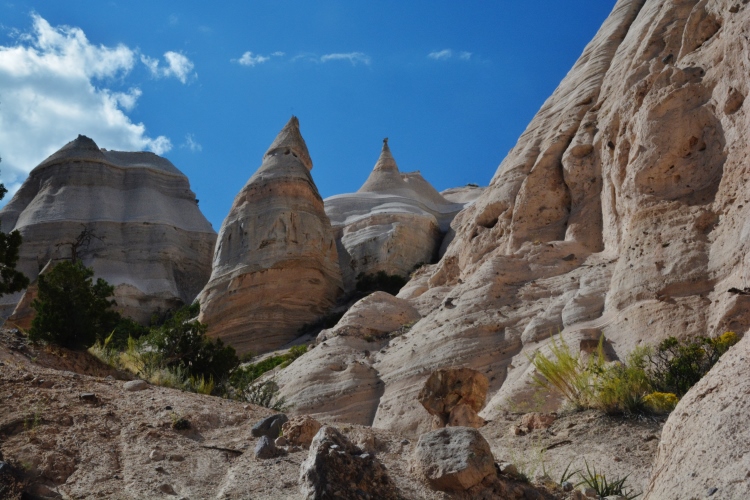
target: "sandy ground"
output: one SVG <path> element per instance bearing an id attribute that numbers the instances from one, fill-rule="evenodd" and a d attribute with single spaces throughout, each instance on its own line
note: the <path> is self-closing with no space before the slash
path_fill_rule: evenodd
<path id="1" fill-rule="evenodd" d="M 86 354 L 30 346 L 13 333 L 3 330 L 0 334 L 0 452 L 22 475 L 28 491 L 40 498 L 115 498 L 252 499 L 302 498 L 299 488 L 300 465 L 307 455 L 307 450 L 293 451 L 278 459 L 258 460 L 252 455 L 256 439 L 251 436 L 251 427 L 273 411 L 240 402 L 153 386 L 133 393 L 123 388 L 125 378 Z M 583 458 L 609 476 L 631 474 L 632 484 L 641 489 L 647 478 L 661 426 L 659 422 L 615 419 L 589 411 L 560 417 L 549 430 L 536 430 L 525 436 L 511 436 L 507 431 L 522 415 L 508 413 L 483 428 L 497 461 L 512 461 L 532 479 L 546 470 L 555 480 L 570 461 L 576 468 L 583 467 Z M 417 441 L 386 431 L 339 423 L 335 425 L 356 444 L 377 455 L 407 499 L 481 498 L 475 495 L 451 495 L 433 491 L 415 474 L 410 460 Z M 190 421 L 190 430 L 175 430 L 171 424 L 180 417 Z M 151 459 L 152 452 L 165 458 Z"/>

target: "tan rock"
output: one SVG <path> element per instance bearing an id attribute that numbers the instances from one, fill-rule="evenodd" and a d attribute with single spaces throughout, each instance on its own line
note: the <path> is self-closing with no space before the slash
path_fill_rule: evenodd
<path id="1" fill-rule="evenodd" d="M 298 330 L 306 323 L 312 323 L 331 308 L 342 287 L 335 241 L 323 204 L 310 173 L 312 165 L 305 143 L 300 134 L 297 117 L 292 117 L 266 153 L 261 166 L 236 197 L 229 214 L 223 222 L 215 250 L 211 279 L 199 296 L 201 307 L 200 320 L 209 326 L 208 334 L 222 339 L 236 348 L 239 353 L 249 352 L 263 353 L 283 345 L 297 337 Z"/>
<path id="2" fill-rule="evenodd" d="M 282 429 L 283 437 L 292 445 L 309 447 L 312 440 L 323 425 L 313 418 L 305 415 L 293 417 L 293 418 L 283 424 Z"/>
<path id="3" fill-rule="evenodd" d="M 424 434 L 420 437 L 415 449 L 415 461 L 417 469 L 433 488 L 445 491 L 462 492 L 476 485 L 489 476 L 495 476 L 494 459 L 489 445 L 482 435 L 475 429 L 463 427 L 449 427 Z"/>
<path id="4" fill-rule="evenodd" d="M 417 264 L 432 262 L 437 254 L 443 233 L 448 230 L 448 224 L 465 203 L 452 203 L 444 198 L 417 172 L 401 173 L 385 138 L 379 159 L 364 185 L 355 193 L 332 196 L 325 200 L 326 211 L 336 231 L 341 269 L 347 289 L 354 289 L 356 277 L 361 273 L 371 274 L 382 271 L 407 277 Z"/>
<path id="5" fill-rule="evenodd" d="M 427 411 L 443 422 L 453 426 L 481 427 L 485 421 L 475 414 L 484 406 L 489 383 L 486 377 L 475 370 L 464 368 L 455 367 L 435 371 L 427 379 L 418 396 L 418 400 Z"/>
<path id="6" fill-rule="evenodd" d="M 142 322 L 148 322 L 152 314 L 192 302 L 210 276 L 210 257 L 216 238 L 215 232 L 202 214 L 186 177 L 169 161 L 152 153 L 101 150 L 89 137 L 79 136 L 37 166 L 8 204 L 0 210 L 0 223 L 3 231 L 19 230 L 23 238 L 18 266 L 33 282 L 47 263 L 75 257 L 94 270 L 96 278 L 103 278 L 116 288 L 114 297 L 121 313 Z M 14 319 L 24 329 L 30 325 L 33 312 L 30 307 L 32 293 L 16 309 Z M 21 300 L 23 292 L 0 298 L 0 308 L 6 318 Z"/>
<path id="7" fill-rule="evenodd" d="M 294 413 L 330 418 L 340 421 L 368 425 L 372 423 L 383 384 L 373 366 L 378 352 L 389 343 L 391 333 L 399 330 L 402 326 L 414 324 L 422 316 L 405 301 L 384 292 L 375 292 L 359 301 L 351 307 L 334 328 L 320 332 L 316 346 L 276 375 L 275 380 L 279 387 L 279 393 L 291 406 Z"/>
<path id="8" fill-rule="evenodd" d="M 750 348 L 750 337 L 746 334 L 744 338 L 727 352 L 704 378 L 689 390 L 670 415 L 663 429 L 656 459 L 645 498 L 652 500 L 659 499 L 667 500 L 705 496 L 715 487 L 715 497 L 733 499 L 750 497 L 750 487 L 746 480 L 748 470 L 746 444 L 750 438 L 750 403 L 746 396 L 750 388 L 750 380 L 746 377 Z"/>
<path id="9" fill-rule="evenodd" d="M 534 412 L 533 413 L 525 414 L 522 418 L 521 423 L 521 427 L 524 427 L 530 430 L 534 430 L 547 429 L 553 424 L 557 417 L 553 414 L 546 414 Z"/>
<path id="10" fill-rule="evenodd" d="M 485 426 L 485 420 L 478 416 L 476 411 L 472 407 L 467 404 L 462 403 L 455 406 L 449 413 L 448 418 L 447 425 L 451 426 L 466 427 L 479 428 Z"/>

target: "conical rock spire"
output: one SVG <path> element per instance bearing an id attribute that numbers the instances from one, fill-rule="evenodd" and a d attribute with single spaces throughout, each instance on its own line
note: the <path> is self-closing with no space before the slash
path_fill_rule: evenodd
<path id="1" fill-rule="evenodd" d="M 199 296 L 201 307 L 201 321 L 208 325 L 208 334 L 222 339 L 240 352 L 262 353 L 279 347 L 296 338 L 300 327 L 314 322 L 329 311 L 341 291 L 342 283 L 333 231 L 310 171 L 312 164 L 296 117 L 292 117 L 276 138 L 264 156 L 260 167 L 235 198 L 233 205 L 221 228 L 214 254 L 211 279 Z"/>
<path id="2" fill-rule="evenodd" d="M 388 171 L 399 172 L 397 164 L 392 154 L 388 145 L 388 138 L 384 138 L 381 153 L 377 161 L 373 170 L 376 171 Z"/>
<path id="3" fill-rule="evenodd" d="M 306 145 L 299 128 L 299 119 L 293 115 L 279 133 L 265 154 L 264 158 L 270 155 L 273 155 L 279 152 L 289 152 L 301 160 L 308 170 L 312 170 L 313 164 Z"/>

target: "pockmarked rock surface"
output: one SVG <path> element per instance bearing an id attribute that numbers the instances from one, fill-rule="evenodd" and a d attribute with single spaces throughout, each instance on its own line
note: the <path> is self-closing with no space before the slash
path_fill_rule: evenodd
<path id="1" fill-rule="evenodd" d="M 325 417 L 338 421 L 369 425 L 373 422 L 377 406 L 377 401 L 384 387 L 378 373 L 373 367 L 376 353 L 388 345 L 392 337 L 417 322 L 422 316 L 407 302 L 384 292 L 375 292 L 357 302 L 348 310 L 335 327 L 321 331 L 314 347 L 275 376 L 275 381 L 279 387 L 279 395 L 291 403 L 291 412 L 301 415 L 306 414 L 316 418 Z"/>
<path id="2" fill-rule="evenodd" d="M 710 491 L 714 492 L 711 496 L 716 498 L 739 499 L 750 497 L 750 481 L 747 474 L 750 469 L 750 452 L 746 449 L 750 438 L 750 401 L 746 398 L 750 388 L 750 381 L 747 377 L 748 361 L 750 357 L 750 337 L 746 334 L 744 338 L 727 352 L 703 379 L 690 389 L 671 414 L 664 426 L 648 489 L 644 497 L 649 500 L 669 500 L 696 497 L 707 497 Z"/>
<path id="3" fill-rule="evenodd" d="M 304 498 L 308 500 L 321 500 L 331 498 L 353 498 L 393 500 L 405 499 L 388 474 L 387 470 L 372 453 L 367 453 L 353 444 L 333 426 L 323 426 L 313 439 L 307 459 L 302 463 L 300 470 L 300 488 Z"/>
<path id="4" fill-rule="evenodd" d="M 311 175 L 312 163 L 296 117 L 292 117 L 266 152 L 261 166 L 238 194 L 228 215 L 222 224 L 215 250 L 211 278 L 199 296 L 201 307 L 200 320 L 208 325 L 208 335 L 222 339 L 240 352 L 263 353 L 281 346 L 294 339 L 302 326 L 313 322 L 328 312 L 343 289 L 335 241 L 329 220 L 324 211 L 323 203 Z"/>
<path id="5" fill-rule="evenodd" d="M 293 418 L 283 424 L 282 429 L 283 435 L 290 444 L 306 447 L 309 447 L 314 437 L 323 425 L 310 416 L 302 415 Z"/>
<path id="6" fill-rule="evenodd" d="M 440 490 L 460 492 L 467 490 L 476 485 L 489 476 L 496 475 L 494 460 L 489 444 L 478 430 L 465 427 L 450 427 L 425 433 L 420 437 L 415 450 L 415 458 L 416 466 L 433 487 Z"/>
<path id="7" fill-rule="evenodd" d="M 718 335 L 728 330 L 743 332 L 750 328 L 750 296 L 728 291 L 747 287 L 750 195 L 747 150 L 750 117 L 745 102 L 750 45 L 743 37 L 750 27 L 750 7 L 744 3 L 713 0 L 620 0 L 571 70 L 542 107 L 498 169 L 488 188 L 450 223 L 456 235 L 439 262 L 418 272 L 399 294 L 424 316 L 416 325 L 377 354 L 372 366 L 384 383 L 373 426 L 420 435 L 432 426 L 416 396 L 431 372 L 454 364 L 481 371 L 489 380 L 488 401 L 480 416 L 492 420 L 504 407 L 528 404 L 536 399 L 529 356 L 538 349 L 548 349 L 551 335 L 559 333 L 573 350 L 584 348 L 603 333 L 611 359 L 623 359 L 637 344 L 656 343 L 669 336 Z M 560 401 L 541 397 L 539 411 L 555 411 Z"/>
<path id="8" fill-rule="evenodd" d="M 385 138 L 380 156 L 368 178 L 361 188 L 355 193 L 332 196 L 325 200 L 325 209 L 336 232 L 341 271 L 347 291 L 353 289 L 359 273 L 372 274 L 381 271 L 391 274 L 406 276 L 419 264 L 432 262 L 437 255 L 443 235 L 449 228 L 449 223 L 466 203 L 460 202 L 451 202 L 442 197 L 422 176 L 420 172 L 401 173 Z"/>
<path id="9" fill-rule="evenodd" d="M 208 280 L 216 233 L 201 212 L 186 176 L 168 160 L 149 152 L 125 152 L 100 149 L 92 139 L 80 135 L 35 167 L 8 204 L 0 210 L 0 225 L 3 231 L 19 230 L 23 239 L 17 268 L 34 282 L 42 268 L 49 264 L 75 257 L 94 270 L 96 278 L 102 278 L 114 286 L 117 308 L 127 316 L 146 323 L 153 312 L 164 311 L 192 302 Z M 30 297 L 24 300 L 21 292 L 0 298 L 0 313 L 5 317 L 14 313 L 11 321 L 27 329 L 33 317 Z"/>

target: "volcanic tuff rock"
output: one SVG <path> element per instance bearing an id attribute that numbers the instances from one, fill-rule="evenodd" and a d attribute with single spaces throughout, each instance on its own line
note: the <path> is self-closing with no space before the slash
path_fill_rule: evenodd
<path id="1" fill-rule="evenodd" d="M 168 309 L 193 300 L 208 279 L 210 272 L 210 257 L 217 235 L 200 211 L 187 178 L 169 161 L 152 153 L 109 151 L 101 149 L 89 137 L 79 136 L 37 166 L 11 200 L 0 212 L 0 222 L 3 231 L 19 230 L 23 237 L 18 268 L 33 281 L 48 262 L 71 258 L 73 250 L 84 264 L 94 269 L 95 275 L 115 286 L 115 299 L 121 312 L 139 321 L 147 321 L 154 311 Z M 0 298 L 0 306 L 6 318 L 21 298 L 21 293 Z M 27 317 L 23 326 L 30 322 L 29 310 L 17 314 Z M 88 236 L 76 244 L 85 229 Z"/>
<path id="2" fill-rule="evenodd" d="M 334 328 L 319 333 L 317 345 L 275 376 L 275 381 L 279 387 L 279 395 L 295 402 L 291 410 L 296 414 L 326 415 L 336 420 L 367 425 L 372 423 L 383 386 L 378 373 L 373 367 L 378 351 L 388 344 L 392 333 L 419 320 L 420 314 L 405 301 L 384 292 L 375 292 L 359 301 L 351 307 Z"/>
<path id="3" fill-rule="evenodd" d="M 317 319 L 329 310 L 342 288 L 335 241 L 322 201 L 310 173 L 312 162 L 300 132 L 297 117 L 292 117 L 264 155 L 262 164 L 236 197 L 233 205 L 221 228 L 215 250 L 211 278 L 199 297 L 201 308 L 200 320 L 208 325 L 208 335 L 221 338 L 242 353 L 250 351 L 261 353 L 282 345 L 295 338 L 300 327 Z"/>
<path id="4" fill-rule="evenodd" d="M 505 158 L 486 191 L 451 222 L 456 235 L 439 264 L 421 270 L 399 294 L 424 316 L 412 329 L 378 353 L 372 366 L 384 384 L 373 426 L 418 434 L 429 429 L 430 417 L 417 400 L 418 391 L 433 370 L 452 365 L 474 368 L 489 377 L 489 400 L 481 415 L 492 420 L 503 406 L 528 402 L 535 391 L 528 355 L 549 345 L 551 335 L 559 331 L 572 348 L 586 347 L 603 332 L 606 353 L 620 360 L 641 342 L 655 343 L 668 336 L 716 335 L 728 330 L 743 332 L 750 328 L 750 295 L 728 293 L 729 289 L 746 287 L 750 234 L 750 166 L 747 162 L 750 118 L 744 97 L 750 92 L 750 42 L 744 37 L 750 30 L 750 5 L 734 0 L 619 0 L 593 40 Z M 554 409 L 557 402 L 549 400 L 542 408 Z"/>
<path id="5" fill-rule="evenodd" d="M 384 138 L 382 150 L 373 170 L 364 185 L 355 193 L 332 196 L 325 200 L 325 208 L 335 230 L 340 263 L 346 289 L 353 289 L 356 277 L 361 273 L 371 274 L 379 271 L 406 276 L 411 272 L 418 263 L 430 263 L 437 254 L 443 234 L 449 229 L 449 223 L 465 204 L 450 202 L 441 196 L 418 172 L 401 174 L 388 146 L 388 140 Z"/>

